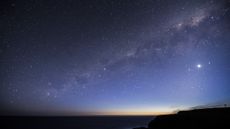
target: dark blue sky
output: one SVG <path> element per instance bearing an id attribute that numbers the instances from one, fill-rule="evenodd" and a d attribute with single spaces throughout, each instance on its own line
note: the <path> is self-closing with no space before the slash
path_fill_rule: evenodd
<path id="1" fill-rule="evenodd" d="M 16 1 L 11 0 L 0 3 L 0 75 L 1 79 L 0 90 L 0 102 L 2 114 L 47 115 L 100 115 L 155 114 L 202 105 L 228 102 L 230 98 L 230 51 L 230 0 L 224 0 L 108 0 L 40 0 L 20 0 Z"/>

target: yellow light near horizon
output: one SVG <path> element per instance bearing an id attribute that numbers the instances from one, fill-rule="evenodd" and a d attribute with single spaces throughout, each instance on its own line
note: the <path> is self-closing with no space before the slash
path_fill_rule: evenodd
<path id="1" fill-rule="evenodd" d="M 130 115 L 152 115 L 150 116 L 154 115 L 158 115 L 171 114 L 176 113 L 174 112 L 175 110 L 168 108 L 156 108 L 158 109 L 154 108 L 140 108 L 138 109 L 123 109 L 113 110 L 109 110 L 102 112 L 97 112 L 96 115 L 117 115 L 121 116 Z"/>

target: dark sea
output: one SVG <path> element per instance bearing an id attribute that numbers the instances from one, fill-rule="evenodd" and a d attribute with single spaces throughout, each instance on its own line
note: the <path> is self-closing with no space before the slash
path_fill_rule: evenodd
<path id="1" fill-rule="evenodd" d="M 84 116 L 82 117 L 1 117 L 1 123 L 2 123 L 0 128 L 17 129 L 25 128 L 32 129 L 131 129 L 137 127 L 147 127 L 148 123 L 155 117 L 151 116 L 89 116 Z"/>

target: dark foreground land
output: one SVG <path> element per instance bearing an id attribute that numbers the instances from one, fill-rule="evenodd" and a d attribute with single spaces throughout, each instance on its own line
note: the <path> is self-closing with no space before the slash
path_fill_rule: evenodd
<path id="1" fill-rule="evenodd" d="M 107 116 L 95 117 L 97 116 L 91 117 L 26 117 L 0 116 L 0 129 L 133 129 L 131 128 L 138 129 L 186 129 L 190 128 L 195 129 L 230 129 L 230 107 L 226 108 L 215 108 L 199 109 L 187 111 L 181 111 L 176 114 L 168 115 L 163 115 L 155 117 L 149 116 Z M 141 128 L 134 128 L 139 127 Z"/>
<path id="2" fill-rule="evenodd" d="M 202 109 L 198 109 L 187 111 L 181 111 L 176 114 L 168 115 L 164 115 L 158 116 L 148 124 L 148 128 L 142 127 L 133 129 L 185 129 L 189 128 L 196 129 L 213 129 L 211 128 L 218 129 L 230 129 L 230 109 L 229 107 L 227 108 L 212 108 Z"/>

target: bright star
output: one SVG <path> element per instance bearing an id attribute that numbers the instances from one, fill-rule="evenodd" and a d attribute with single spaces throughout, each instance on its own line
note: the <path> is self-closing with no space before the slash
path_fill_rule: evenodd
<path id="1" fill-rule="evenodd" d="M 201 64 L 197 64 L 196 66 L 197 68 L 201 68 L 203 66 Z"/>

